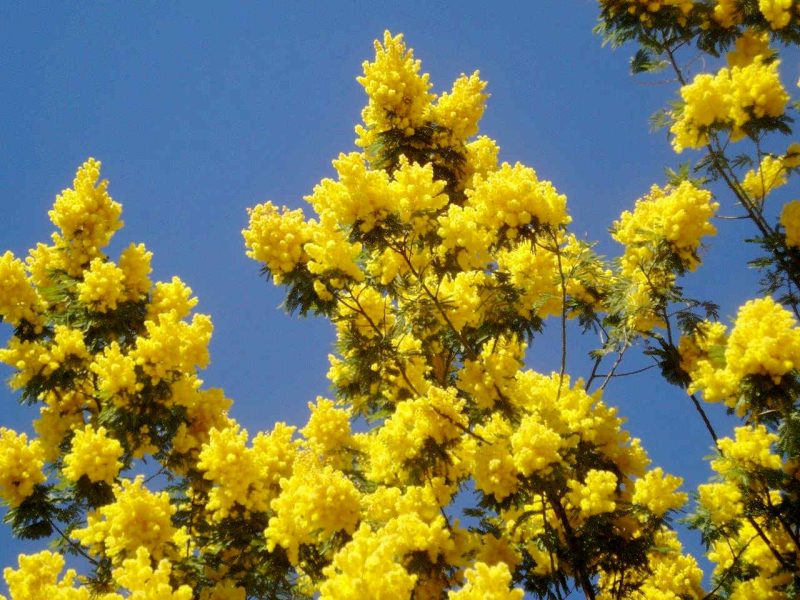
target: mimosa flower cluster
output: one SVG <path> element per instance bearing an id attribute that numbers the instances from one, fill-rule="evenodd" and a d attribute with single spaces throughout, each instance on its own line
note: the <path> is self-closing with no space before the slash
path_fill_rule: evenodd
<path id="1" fill-rule="evenodd" d="M 740 388 L 751 377 L 763 378 L 775 385 L 780 384 L 783 378 L 797 369 L 800 364 L 800 329 L 794 316 L 771 298 L 751 300 L 741 307 L 731 332 L 727 336 L 725 326 L 719 323 L 702 325 L 693 338 L 682 338 L 680 344 L 683 367 L 691 377 L 690 392 L 702 391 L 707 401 L 724 401 L 729 407 L 741 412 L 751 410 L 750 406 L 738 404 Z"/>
<path id="2" fill-rule="evenodd" d="M 791 0 L 722 0 L 690 2 L 681 16 L 670 3 L 613 2 L 600 0 L 602 28 L 608 41 L 632 40 L 638 47 L 632 63 L 635 72 L 654 72 L 666 67 L 680 84 L 680 100 L 654 118 L 654 123 L 669 126 L 674 150 L 696 149 L 700 152 L 674 176 L 676 180 L 715 181 L 718 199 L 727 193 L 734 202 L 723 210 L 745 217 L 754 227 L 746 241 L 759 245 L 758 256 L 750 265 L 759 270 L 762 296 L 743 303 L 729 327 L 717 320 L 715 305 L 683 297 L 680 288 L 665 286 L 656 269 L 648 271 L 653 293 L 662 292 L 658 313 L 667 332 L 666 339 L 656 330 L 650 350 L 668 381 L 687 390 L 716 447 L 711 462 L 714 478 L 698 487 L 696 511 L 689 517 L 689 526 L 700 531 L 714 565 L 713 590 L 704 597 L 785 599 L 798 597 L 800 571 L 797 503 L 800 496 L 797 476 L 800 459 L 799 411 L 797 399 L 800 394 L 798 328 L 800 272 L 800 204 L 791 197 L 776 206 L 777 198 L 791 189 L 798 165 L 798 143 L 777 140 L 778 135 L 791 135 L 797 106 L 781 83 L 781 52 L 797 43 L 800 32 L 800 4 Z M 700 393 L 706 402 L 722 402 L 743 421 L 732 436 L 717 435 L 714 423 L 700 402 Z M 668 309 L 682 303 L 704 307 L 705 316 L 676 309 L 672 323 Z M 728 65 L 715 72 L 701 72 L 724 55 Z M 670 335 L 677 325 L 683 333 L 677 347 Z"/>
<path id="3" fill-rule="evenodd" d="M 730 130 L 731 139 L 735 141 L 744 137 L 746 125 L 752 120 L 783 115 L 789 98 L 780 81 L 778 71 L 779 61 L 766 62 L 758 59 L 744 67 L 723 68 L 716 75 L 700 74 L 689 84 L 681 88 L 681 96 L 684 104 L 680 112 L 674 115 L 675 120 L 671 128 L 674 149 L 679 153 L 685 148 L 698 148 L 708 143 L 708 131 L 716 129 Z"/>
<path id="4" fill-rule="evenodd" d="M 7 252 L 0 257 L 0 318 L 15 327 L 13 336 L 0 351 L 0 360 L 12 367 L 11 387 L 20 391 L 29 403 L 40 404 L 40 414 L 33 424 L 36 437 L 0 428 L 0 497 L 11 510 L 9 518 L 15 528 L 37 523 L 36 537 L 59 532 L 61 543 L 79 551 L 95 565 L 93 580 L 106 590 L 127 590 L 127 597 L 193 599 L 195 576 L 186 576 L 186 583 L 176 583 L 173 564 L 207 550 L 192 544 L 175 499 L 165 491 L 151 490 L 141 474 L 131 478 L 140 458 L 149 458 L 172 476 L 196 473 L 199 454 L 215 429 L 224 430 L 232 426 L 226 412 L 231 403 L 220 390 L 204 390 L 195 370 L 207 364 L 212 323 L 206 315 L 191 314 L 197 302 L 188 286 L 176 277 L 169 282 L 150 281 L 152 255 L 143 244 L 128 244 L 115 263 L 104 251 L 112 236 L 121 226 L 121 205 L 109 197 L 108 182 L 99 179 L 100 163 L 90 158 L 77 172 L 73 187 L 59 194 L 49 217 L 59 230 L 52 237 L 52 245 L 38 244 L 24 261 Z M 43 597 L 120 600 L 124 597 L 116 592 L 94 594 L 72 570 L 58 580 L 64 561 L 60 555 L 47 552 L 20 558 L 19 570 L 6 569 L 5 574 L 12 600 Z M 200 586 L 204 598 L 224 597 L 243 598 L 244 588 L 219 580 Z M 213 511 L 204 508 L 203 522 L 213 522 Z M 197 501 L 199 490 L 193 491 L 186 507 Z"/>
<path id="5" fill-rule="evenodd" d="M 753 21 L 777 31 L 786 28 L 791 24 L 796 24 L 800 14 L 793 0 L 760 0 L 753 2 L 740 0 L 599 0 L 605 16 L 611 19 L 640 25 L 646 29 L 662 27 L 674 22 L 682 27 L 696 26 L 706 30 L 717 27 L 727 29 L 737 27 L 748 21 Z"/>
<path id="6" fill-rule="evenodd" d="M 627 247 L 622 274 L 616 274 L 567 229 L 571 221 L 565 196 L 525 164 L 497 164 L 497 145 L 486 137 L 474 138 L 487 96 L 477 75 L 461 78 L 437 100 L 430 81 L 400 37 L 387 33 L 359 79 L 369 99 L 357 142 L 366 152 L 342 154 L 332 162 L 338 179 L 324 179 L 307 198 L 313 217 L 269 202 L 252 209 L 244 238 L 248 251 L 287 292 L 288 306 L 325 315 L 335 324 L 338 342 L 329 373 L 341 407 L 321 398 L 314 406 L 298 457 L 270 505 L 266 538 L 269 551 L 283 550 L 322 598 L 347 598 L 358 592 L 377 597 L 520 597 L 512 582 L 530 576 L 546 587 L 562 569 L 586 569 L 571 560 L 570 535 L 581 539 L 602 527 L 612 531 L 608 546 L 635 538 L 652 540 L 669 513 L 687 502 L 679 478 L 648 467 L 649 459 L 638 441 L 625 432 L 615 410 L 563 373 L 546 375 L 524 368 L 525 342 L 550 317 L 575 318 L 583 311 L 605 310 L 615 289 L 645 262 L 658 263 L 669 283 L 675 279 L 661 245 L 688 270 L 698 267 L 701 239 L 716 232 L 709 222 L 717 207 L 708 192 L 686 182 L 673 189 L 653 188 L 650 198 L 624 217 L 618 234 Z M 464 528 L 448 516 L 458 489 L 467 482 L 476 488 L 492 532 Z M 352 433 L 346 420 L 358 414 L 377 422 L 365 432 Z M 608 575 L 615 582 L 629 569 L 645 573 L 645 563 L 625 566 Z M 654 300 L 646 294 L 643 301 L 651 312 Z M 314 557 L 321 557 L 327 565 L 319 571 Z M 224 476 L 206 472 L 216 485 Z"/>

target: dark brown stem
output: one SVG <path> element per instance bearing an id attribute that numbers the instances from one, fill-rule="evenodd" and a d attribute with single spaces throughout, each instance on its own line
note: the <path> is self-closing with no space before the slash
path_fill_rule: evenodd
<path id="1" fill-rule="evenodd" d="M 600 374 L 596 374 L 597 377 L 612 377 L 614 378 L 631 376 L 645 372 L 654 368 L 658 365 L 655 364 L 651 365 L 630 371 L 619 373 Z"/>
<path id="2" fill-rule="evenodd" d="M 573 566 L 575 570 L 575 578 L 583 591 L 587 599 L 592 600 L 596 599 L 595 591 L 586 568 L 585 560 L 583 553 L 579 547 L 577 539 L 570 523 L 566 511 L 560 501 L 552 492 L 548 491 L 547 497 L 564 530 L 566 540 L 570 553 L 574 559 Z"/>
<path id="3" fill-rule="evenodd" d="M 690 394 L 690 397 L 697 411 L 701 417 L 708 431 L 714 442 L 715 446 L 718 446 L 718 437 L 707 415 L 701 405 L 695 394 Z"/>
<path id="4" fill-rule="evenodd" d="M 618 352 L 618 355 L 611 369 L 604 379 L 602 383 L 599 388 L 601 391 L 605 389 L 611 379 L 615 374 L 616 370 L 621 363 L 624 355 L 627 349 L 627 346 Z"/>
<path id="5" fill-rule="evenodd" d="M 723 586 L 725 581 L 733 572 L 733 568 L 752 542 L 758 535 L 754 536 L 740 549 L 738 553 L 734 553 L 732 549 L 729 545 L 733 558 L 731 565 L 719 580 L 716 586 L 707 594 L 701 600 L 711 600 L 719 589 Z"/>
<path id="6" fill-rule="evenodd" d="M 53 520 L 46 516 L 48 523 L 72 549 L 82 556 L 95 566 L 99 566 L 99 562 L 93 558 L 86 552 L 83 549 L 79 544 L 68 537 L 58 526 Z"/>
<path id="7" fill-rule="evenodd" d="M 770 496 L 770 490 L 766 483 L 762 482 L 766 499 L 766 502 L 770 509 L 776 517 L 779 522 L 786 533 L 792 540 L 796 548 L 800 551 L 800 539 L 795 531 L 791 527 L 789 524 L 772 503 Z"/>
<path id="8" fill-rule="evenodd" d="M 454 420 L 448 415 L 441 412 L 438 408 L 432 407 L 432 410 L 438 415 L 449 422 L 457 428 L 467 435 L 476 439 L 483 443 L 491 445 L 489 441 L 462 424 Z"/>
<path id="9" fill-rule="evenodd" d="M 747 519 L 758 535 L 768 548 L 774 557 L 782 567 L 790 571 L 795 570 L 790 562 L 786 560 L 774 546 L 761 527 L 752 516 L 748 516 Z"/>
<path id="10" fill-rule="evenodd" d="M 594 361 L 593 367 L 591 372 L 584 386 L 584 390 L 588 392 L 591 385 L 595 378 L 599 376 L 597 372 L 602 362 L 603 356 L 597 356 Z"/>
<path id="11" fill-rule="evenodd" d="M 567 303 L 566 280 L 563 268 L 560 250 L 557 237 L 554 231 L 548 229 L 554 245 L 552 250 L 556 256 L 560 281 L 561 297 L 560 331 L 561 339 L 561 349 L 559 379 L 559 384 L 556 401 L 560 401 L 564 378 L 566 373 L 567 351 L 567 331 L 566 327 L 567 315 Z"/>

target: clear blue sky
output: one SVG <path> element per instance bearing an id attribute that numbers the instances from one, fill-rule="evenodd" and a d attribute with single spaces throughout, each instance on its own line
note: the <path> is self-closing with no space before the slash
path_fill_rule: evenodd
<path id="1" fill-rule="evenodd" d="M 635 79 L 628 73 L 629 48 L 610 52 L 592 32 L 597 10 L 593 1 L 540 0 L 522 3 L 339 2 L 277 3 L 140 2 L 136 3 L 0 3 L 0 87 L 3 101 L 0 105 L 0 253 L 8 248 L 20 256 L 53 230 L 46 214 L 56 194 L 70 185 L 75 170 L 89 155 L 100 159 L 113 197 L 122 203 L 125 228 L 116 235 L 111 256 L 132 241 L 143 242 L 154 252 L 154 277 L 163 281 L 177 273 L 200 298 L 199 310 L 213 316 L 212 366 L 203 374 L 207 386 L 222 387 L 235 402 L 232 414 L 252 432 L 280 420 L 303 424 L 308 400 L 329 392 L 325 374 L 333 337 L 327 322 L 287 316 L 277 309 L 282 294 L 258 275 L 259 265 L 245 257 L 240 231 L 246 224 L 246 208 L 268 199 L 297 208 L 318 180 L 333 173 L 330 162 L 339 152 L 353 150 L 353 131 L 366 97 L 355 79 L 384 29 L 404 33 L 440 93 L 461 73 L 479 69 L 491 95 L 481 129 L 500 143 L 502 160 L 526 163 L 568 195 L 576 234 L 600 241 L 600 252 L 611 255 L 618 251 L 606 232 L 613 219 L 654 183 L 664 184 L 663 167 L 679 163 L 663 133 L 650 134 L 646 118 L 669 100 L 676 87 L 663 78 Z M 605 396 L 629 419 L 629 429 L 642 439 L 655 464 L 687 478 L 686 490 L 708 477 L 703 457 L 710 453 L 710 441 L 688 399 L 653 376 L 618 380 Z M 744 267 L 741 239 L 752 232 L 744 222 L 724 221 L 701 270 L 686 287 L 721 304 L 723 317 L 734 314 L 737 306 L 757 293 L 754 276 Z M 1 389 L 2 424 L 24 430 L 35 414 L 17 406 L 14 393 Z M 528 350 L 530 367 L 545 371 L 556 368 L 555 352 L 548 339 Z M 0 566 L 13 563 L 22 546 L 0 525 Z M 588 374 L 588 359 L 573 352 L 569 369 L 575 376 Z M 721 411 L 712 409 L 721 430 L 728 431 Z M 683 539 L 696 552 L 699 548 L 694 535 Z M 724 214 L 731 214 L 730 199 L 722 196 Z M 0 339 L 6 340 L 11 328 L 0 324 Z M 632 358 L 629 369 L 643 363 Z"/>

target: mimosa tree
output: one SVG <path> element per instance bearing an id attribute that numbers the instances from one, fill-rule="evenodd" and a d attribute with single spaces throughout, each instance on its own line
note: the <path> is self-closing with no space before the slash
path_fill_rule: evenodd
<path id="1" fill-rule="evenodd" d="M 683 168 L 649 190 L 611 226 L 622 253 L 609 261 L 571 231 L 566 197 L 528 165 L 500 163 L 498 143 L 477 133 L 488 95 L 479 74 L 463 75 L 439 95 L 400 35 L 385 34 L 358 80 L 369 98 L 356 131 L 356 149 L 335 158 L 336 179 L 324 179 L 308 194 L 309 215 L 268 202 L 252 208 L 244 235 L 247 253 L 284 292 L 286 310 L 330 319 L 338 338 L 327 369 L 332 393 L 309 402 L 308 422 L 300 428 L 283 423 L 253 435 L 226 414 L 232 402 L 198 377 L 209 361 L 210 317 L 192 312 L 198 300 L 181 280 L 150 281 L 152 253 L 132 242 L 116 259 L 104 250 L 123 222 L 95 159 L 79 167 L 73 186 L 59 195 L 49 216 L 57 229 L 49 244 L 39 243 L 23 261 L 8 252 L 0 258 L 0 316 L 15 329 L 0 358 L 15 370 L 10 383 L 24 403 L 39 407 L 33 435 L 0 429 L 0 492 L 15 536 L 52 541 L 54 548 L 26 556 L 4 573 L 11 599 L 136 599 L 355 598 L 568 598 L 792 598 L 798 592 L 800 418 L 797 413 L 800 331 L 796 324 L 800 222 L 791 203 L 773 224 L 764 197 L 800 167 L 800 145 L 774 155 L 763 150 L 766 136 L 790 131 L 789 96 L 780 83 L 776 51 L 768 43 L 796 40 L 800 13 L 792 7 L 784 24 L 779 2 L 683 2 L 601 2 L 603 30 L 614 41 L 636 40 L 642 47 L 633 64 L 639 71 L 655 68 L 662 56 L 679 71 L 682 103 L 663 113 L 677 148 L 706 148 L 697 168 Z M 642 442 L 625 431 L 610 385 L 627 351 L 638 346 L 656 363 L 667 382 L 685 388 L 719 450 L 711 464 L 719 478 L 695 491 L 681 489 L 683 479 L 651 464 Z M 745 304 L 728 332 L 710 300 L 686 298 L 680 283 L 701 265 L 703 245 L 717 232 L 711 221 L 729 195 L 743 206 L 761 234 L 766 293 Z M 690 43 L 715 54 L 732 47 L 734 66 L 687 81 L 674 51 Z M 700 530 L 716 568 L 709 581 L 670 525 L 675 512 L 692 509 L 691 526 Z M 584 380 L 567 372 L 568 330 L 598 333 L 601 343 L 587 358 Z M 743 421 L 732 437 L 717 436 L 703 409 L 703 402 L 725 402 Z M 545 334 L 561 343 L 560 360 L 552 372 L 536 372 L 525 361 Z M 749 140 L 754 167 L 725 153 L 736 140 Z M 730 186 L 726 195 L 707 183 L 718 177 Z"/>

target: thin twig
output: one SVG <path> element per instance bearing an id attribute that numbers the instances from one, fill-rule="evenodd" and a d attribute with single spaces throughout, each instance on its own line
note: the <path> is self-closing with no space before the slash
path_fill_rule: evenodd
<path id="1" fill-rule="evenodd" d="M 51 518 L 45 517 L 48 523 L 64 540 L 68 544 L 78 553 L 95 566 L 99 566 L 99 562 L 93 558 L 86 552 L 83 549 L 79 544 L 68 537 Z"/>
<path id="2" fill-rule="evenodd" d="M 608 374 L 597 374 L 597 377 L 614 377 L 614 378 L 631 376 L 645 372 L 654 368 L 658 366 L 657 364 L 653 364 L 636 370 L 619 373 L 612 372 Z"/>

